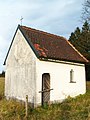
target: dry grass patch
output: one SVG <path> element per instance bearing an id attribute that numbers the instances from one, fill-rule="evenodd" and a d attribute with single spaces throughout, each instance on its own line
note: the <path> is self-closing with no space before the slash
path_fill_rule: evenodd
<path id="1" fill-rule="evenodd" d="M 83 95 L 80 95 L 75 98 L 67 97 L 69 98 L 64 101 L 64 102 L 57 104 L 52 104 L 50 107 L 46 105 L 43 107 L 39 107 L 35 109 L 31 109 L 29 106 L 28 115 L 28 120 L 90 120 L 90 82 L 87 82 L 87 93 Z M 19 102 L 15 101 L 16 100 L 11 100 L 7 101 L 3 96 L 4 96 L 4 78 L 0 78 L 0 95 L 2 98 L 0 101 L 0 120 L 26 120 L 25 115 L 25 109 L 24 105 Z"/>

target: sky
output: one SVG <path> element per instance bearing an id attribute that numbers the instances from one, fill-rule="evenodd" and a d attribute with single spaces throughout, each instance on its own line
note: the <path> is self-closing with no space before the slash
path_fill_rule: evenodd
<path id="1" fill-rule="evenodd" d="M 19 24 L 21 24 L 20 18 L 23 17 L 22 24 L 22 25 L 37 29 L 51 33 L 65 37 L 68 39 L 71 33 L 72 32 L 74 31 L 76 27 L 80 27 L 82 26 L 81 17 L 84 0 L 0 0 L 0 72 L 2 72 L 2 70 L 5 70 L 5 66 L 3 66 L 4 61 L 8 50 L 13 37 L 15 32 L 18 25 Z"/>

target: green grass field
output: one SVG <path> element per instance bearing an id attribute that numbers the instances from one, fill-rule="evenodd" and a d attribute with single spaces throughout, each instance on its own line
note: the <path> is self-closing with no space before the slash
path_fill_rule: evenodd
<path id="1" fill-rule="evenodd" d="M 28 114 L 28 118 L 26 119 L 31 120 L 90 120 L 90 82 L 87 82 L 87 90 L 86 94 L 82 95 L 77 96 L 79 97 L 74 98 L 70 98 L 70 97 L 63 102 L 58 104 L 53 104 L 50 106 L 39 107 L 35 109 L 31 109 L 29 106 Z M 14 100 L 9 100 L 7 101 L 4 97 L 4 78 L 0 78 L 0 120 L 26 120 L 25 115 L 25 109 L 24 104 L 22 104 Z"/>

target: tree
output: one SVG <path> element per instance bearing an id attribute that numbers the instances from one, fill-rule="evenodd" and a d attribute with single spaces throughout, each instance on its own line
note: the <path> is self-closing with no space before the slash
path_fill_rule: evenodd
<path id="1" fill-rule="evenodd" d="M 75 47 L 75 43 L 74 45 L 76 39 L 75 34 L 76 33 L 72 32 L 70 37 L 69 40 Z"/>
<path id="2" fill-rule="evenodd" d="M 2 73 L 0 73 L 0 77 L 5 77 L 5 71 L 2 71 Z"/>
<path id="3" fill-rule="evenodd" d="M 69 40 L 78 51 L 90 61 L 90 27 L 88 22 L 86 21 L 85 21 L 82 27 L 82 29 L 81 29 L 77 27 L 74 32 L 72 32 L 70 37 Z M 86 65 L 86 76 L 87 80 L 90 80 L 90 65 Z"/>
<path id="4" fill-rule="evenodd" d="M 71 34 L 71 35 L 69 39 L 70 42 L 74 45 L 76 49 L 80 51 L 86 58 L 90 60 L 90 29 L 89 24 L 86 20 L 85 23 L 83 25 L 81 31 L 79 27 L 77 27 L 75 31 L 72 33 Z"/>
<path id="5" fill-rule="evenodd" d="M 86 20 L 84 24 L 83 23 L 82 31 L 82 35 L 83 45 L 85 46 L 86 54 L 87 55 L 84 55 L 86 58 L 90 60 L 90 29 L 89 24 Z"/>
<path id="6" fill-rule="evenodd" d="M 90 21 L 90 0 L 85 0 L 85 2 L 83 6 L 83 10 L 82 15 L 83 20 L 86 21 L 86 19 L 89 23 Z"/>
<path id="7" fill-rule="evenodd" d="M 76 42 L 77 42 L 81 34 L 81 32 L 78 26 L 75 31 L 71 33 L 71 35 L 69 39 L 70 42 L 75 46 L 76 46 Z"/>
<path id="8" fill-rule="evenodd" d="M 90 30 L 89 23 L 86 21 L 88 20 L 86 20 L 83 25 L 82 30 L 83 33 L 88 33 Z"/>

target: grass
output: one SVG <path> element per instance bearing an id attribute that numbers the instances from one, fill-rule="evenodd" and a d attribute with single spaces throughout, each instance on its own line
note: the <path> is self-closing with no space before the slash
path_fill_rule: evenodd
<path id="1" fill-rule="evenodd" d="M 4 84 L 5 80 L 4 82 L 4 77 L 0 77 L 0 100 L 1 100 L 3 96 L 4 98 Z"/>
<path id="2" fill-rule="evenodd" d="M 43 107 L 37 107 L 39 108 L 31 109 L 29 106 L 28 114 L 28 118 L 26 119 L 31 120 L 52 120 L 50 119 L 55 120 L 90 120 L 90 82 L 87 82 L 87 90 L 86 94 L 82 95 L 80 95 L 75 98 L 68 97 L 68 100 L 67 98 L 64 102 L 57 104 L 53 104 L 49 106 L 47 106 L 47 105 L 42 108 Z M 25 115 L 25 109 L 24 104 L 22 104 L 14 100 L 11 100 L 7 101 L 4 97 L 4 78 L 0 78 L 0 97 L 1 95 L 0 104 L 0 120 L 26 120 Z"/>

